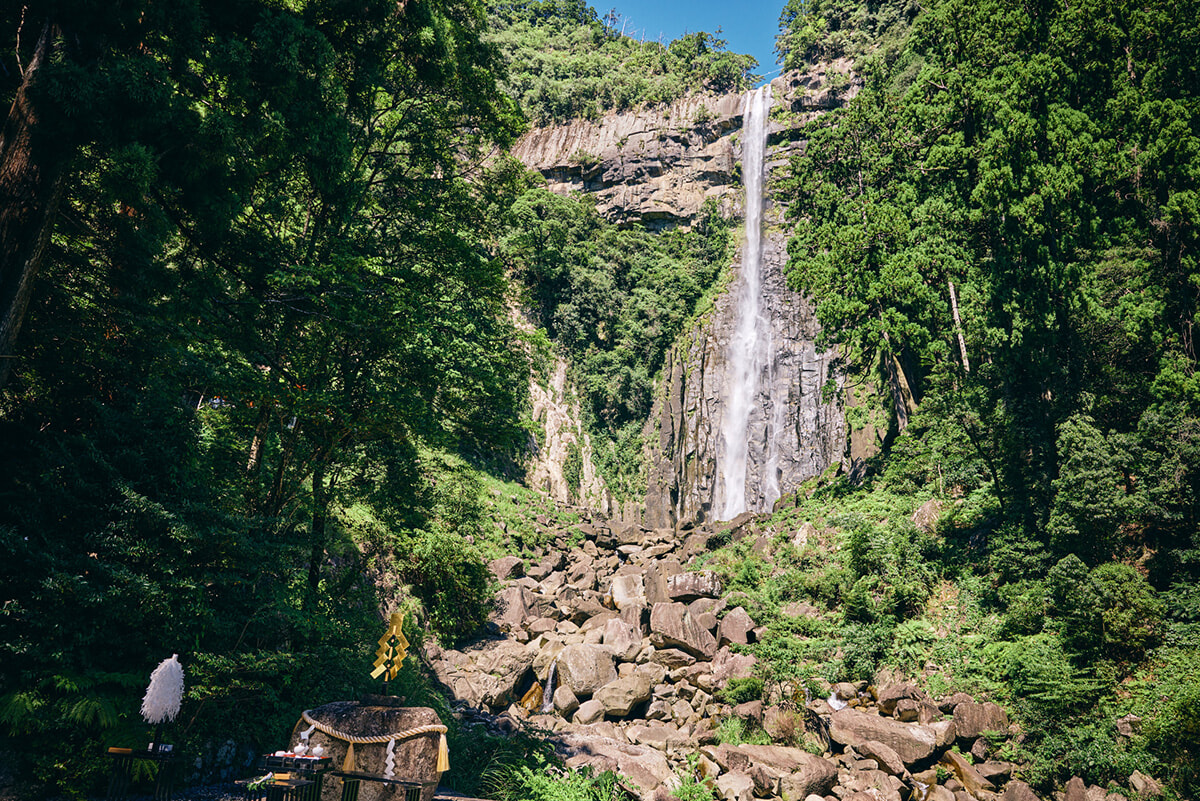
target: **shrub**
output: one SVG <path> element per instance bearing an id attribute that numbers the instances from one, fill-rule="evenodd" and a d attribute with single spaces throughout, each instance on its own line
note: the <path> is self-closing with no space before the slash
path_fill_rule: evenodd
<path id="1" fill-rule="evenodd" d="M 1065 647 L 1081 659 L 1092 660 L 1104 655 L 1123 660 L 1138 657 L 1157 640 L 1164 609 L 1154 590 L 1134 568 L 1120 563 L 1106 563 L 1089 572 L 1080 558 L 1071 553 L 1062 559 L 1050 570 L 1046 581 L 1054 619 Z"/>
<path id="2" fill-rule="evenodd" d="M 875 673 L 883 663 L 892 643 L 895 630 L 891 620 L 872 624 L 849 624 L 843 628 L 842 650 L 842 678 L 848 680 L 873 679 Z"/>
<path id="3" fill-rule="evenodd" d="M 733 745 L 749 744 L 766 745 L 772 744 L 770 736 L 760 728 L 752 727 L 740 718 L 730 717 L 719 722 L 716 732 L 717 743 Z"/>
<path id="4" fill-rule="evenodd" d="M 459 535 L 437 531 L 429 532 L 417 531 L 411 543 L 411 558 L 404 577 L 412 584 L 413 591 L 423 602 L 433 628 L 442 641 L 453 642 L 474 632 L 486 621 L 491 597 L 490 574 L 480 552 Z"/>
<path id="5" fill-rule="evenodd" d="M 762 679 L 757 677 L 735 678 L 729 680 L 725 687 L 717 693 L 719 699 L 728 704 L 735 705 L 761 699 L 763 695 L 764 684 Z"/>
<path id="6" fill-rule="evenodd" d="M 670 795 L 678 801 L 718 801 L 711 784 L 697 778 L 698 771 L 697 767 L 698 757 L 693 754 L 688 757 L 686 769 L 681 769 L 676 773 L 680 780 L 679 785 Z"/>

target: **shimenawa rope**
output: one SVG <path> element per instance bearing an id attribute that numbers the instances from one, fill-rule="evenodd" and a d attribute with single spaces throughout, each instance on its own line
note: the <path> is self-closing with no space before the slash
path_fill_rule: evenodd
<path id="1" fill-rule="evenodd" d="M 425 725 L 392 734 L 360 736 L 349 734 L 315 720 L 310 714 L 311 710 L 304 710 L 301 718 L 313 727 L 329 736 L 350 743 L 343 767 L 344 771 L 355 771 L 356 767 L 353 745 L 358 744 L 373 744 L 392 743 L 409 739 L 428 734 L 439 734 L 437 769 L 440 773 L 449 769 L 448 752 L 446 737 L 447 728 L 440 724 Z"/>

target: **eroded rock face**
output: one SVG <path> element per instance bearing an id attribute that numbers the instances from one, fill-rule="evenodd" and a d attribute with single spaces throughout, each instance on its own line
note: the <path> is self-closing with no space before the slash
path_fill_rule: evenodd
<path id="1" fill-rule="evenodd" d="M 742 156 L 743 95 L 698 94 L 663 107 L 607 115 L 599 119 L 530 130 L 513 149 L 514 156 L 546 177 L 550 191 L 589 193 L 603 216 L 618 222 L 638 222 L 652 228 L 691 224 L 707 199 L 715 200 L 726 217 L 740 214 L 742 191 L 736 165 Z M 761 396 L 781 399 L 782 413 L 752 420 L 746 501 L 754 511 L 766 511 L 780 491 L 785 494 L 841 458 L 848 438 L 839 401 L 822 399 L 822 389 L 831 376 L 832 355 L 813 346 L 818 327 L 808 302 L 785 285 L 786 235 L 772 228 L 763 236 L 762 273 L 772 357 L 763 365 L 759 382 Z M 736 326 L 736 296 L 726 291 L 709 317 L 678 341 L 664 364 L 664 385 L 646 427 L 649 472 L 643 521 L 651 527 L 674 527 L 712 519 L 716 482 L 715 471 L 725 448 L 721 433 L 729 343 Z M 768 129 L 767 170 L 782 167 L 797 142 L 799 127 L 811 118 L 841 105 L 855 95 L 860 81 L 832 81 L 833 73 L 849 73 L 849 63 L 835 63 L 785 75 L 772 82 L 773 104 L 792 113 L 784 120 L 772 120 Z M 576 443 L 589 448 L 572 415 L 559 411 L 561 388 L 556 384 L 535 397 L 536 410 L 545 410 L 547 433 L 563 431 L 561 438 L 550 437 L 547 450 Z M 568 493 L 551 453 L 544 468 L 539 460 L 535 483 L 546 483 L 557 497 Z M 608 507 L 608 493 L 588 474 L 579 493 Z M 766 220 L 778 219 L 781 210 L 767 203 Z"/>
<path id="2" fill-rule="evenodd" d="M 758 379 L 758 401 L 752 404 L 746 498 L 752 511 L 769 511 L 768 469 L 773 469 L 779 490 L 786 494 L 840 459 L 846 446 L 845 417 L 837 400 L 823 401 L 821 392 L 830 378 L 840 389 L 842 377 L 832 370 L 833 352 L 818 349 L 813 343 L 820 329 L 810 304 L 803 296 L 787 288 L 783 269 L 786 261 L 786 234 L 773 228 L 764 232 L 761 270 L 766 317 L 772 346 Z M 684 527 L 716 519 L 720 463 L 726 450 L 722 432 L 729 360 L 729 345 L 737 326 L 737 299 L 732 292 L 720 296 L 710 317 L 679 339 L 667 356 L 663 374 L 664 385 L 646 428 L 648 475 L 644 518 L 648 526 Z M 764 419 L 769 397 L 784 399 L 779 419 Z"/>
<path id="3" fill-rule="evenodd" d="M 651 227 L 687 222 L 696 215 L 707 198 L 724 199 L 734 183 L 735 146 L 730 135 L 741 127 L 741 95 L 696 94 L 666 106 L 606 115 L 597 121 L 577 120 L 557 126 L 530 130 L 511 152 L 528 167 L 540 171 L 552 192 L 582 191 L 595 196 L 599 213 L 617 222 L 640 222 Z"/>

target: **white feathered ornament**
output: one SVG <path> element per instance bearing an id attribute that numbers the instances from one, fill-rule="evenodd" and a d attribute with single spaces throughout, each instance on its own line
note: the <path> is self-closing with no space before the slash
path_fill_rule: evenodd
<path id="1" fill-rule="evenodd" d="M 163 724 L 175 720 L 180 710 L 184 686 L 184 677 L 182 665 L 178 661 L 178 654 L 173 654 L 170 658 L 163 660 L 151 674 L 150 681 L 141 706 L 141 715 L 149 723 L 156 726 L 154 749 L 161 750 L 161 729 Z"/>

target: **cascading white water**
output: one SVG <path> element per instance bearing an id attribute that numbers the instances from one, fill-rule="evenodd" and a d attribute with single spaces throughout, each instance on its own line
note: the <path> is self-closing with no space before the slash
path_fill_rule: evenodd
<path id="1" fill-rule="evenodd" d="M 761 307 L 761 274 L 764 161 L 767 133 L 767 119 L 771 102 L 769 84 L 747 94 L 743 115 L 743 146 L 742 167 L 745 196 L 745 240 L 742 253 L 742 267 L 738 288 L 737 325 L 729 346 L 726 397 L 723 419 L 724 456 L 720 469 L 723 491 L 723 503 L 719 504 L 719 519 L 730 520 L 747 509 L 746 484 L 751 413 L 759 392 L 760 373 L 768 362 L 769 332 Z M 768 482 L 774 481 L 776 499 L 779 491 L 774 477 L 776 469 L 768 464 Z"/>
<path id="2" fill-rule="evenodd" d="M 553 702 L 553 697 L 555 689 L 555 684 L 557 660 L 551 663 L 547 673 L 546 684 L 543 693 L 543 701 L 538 713 L 547 714 L 553 711 L 554 707 Z"/>

